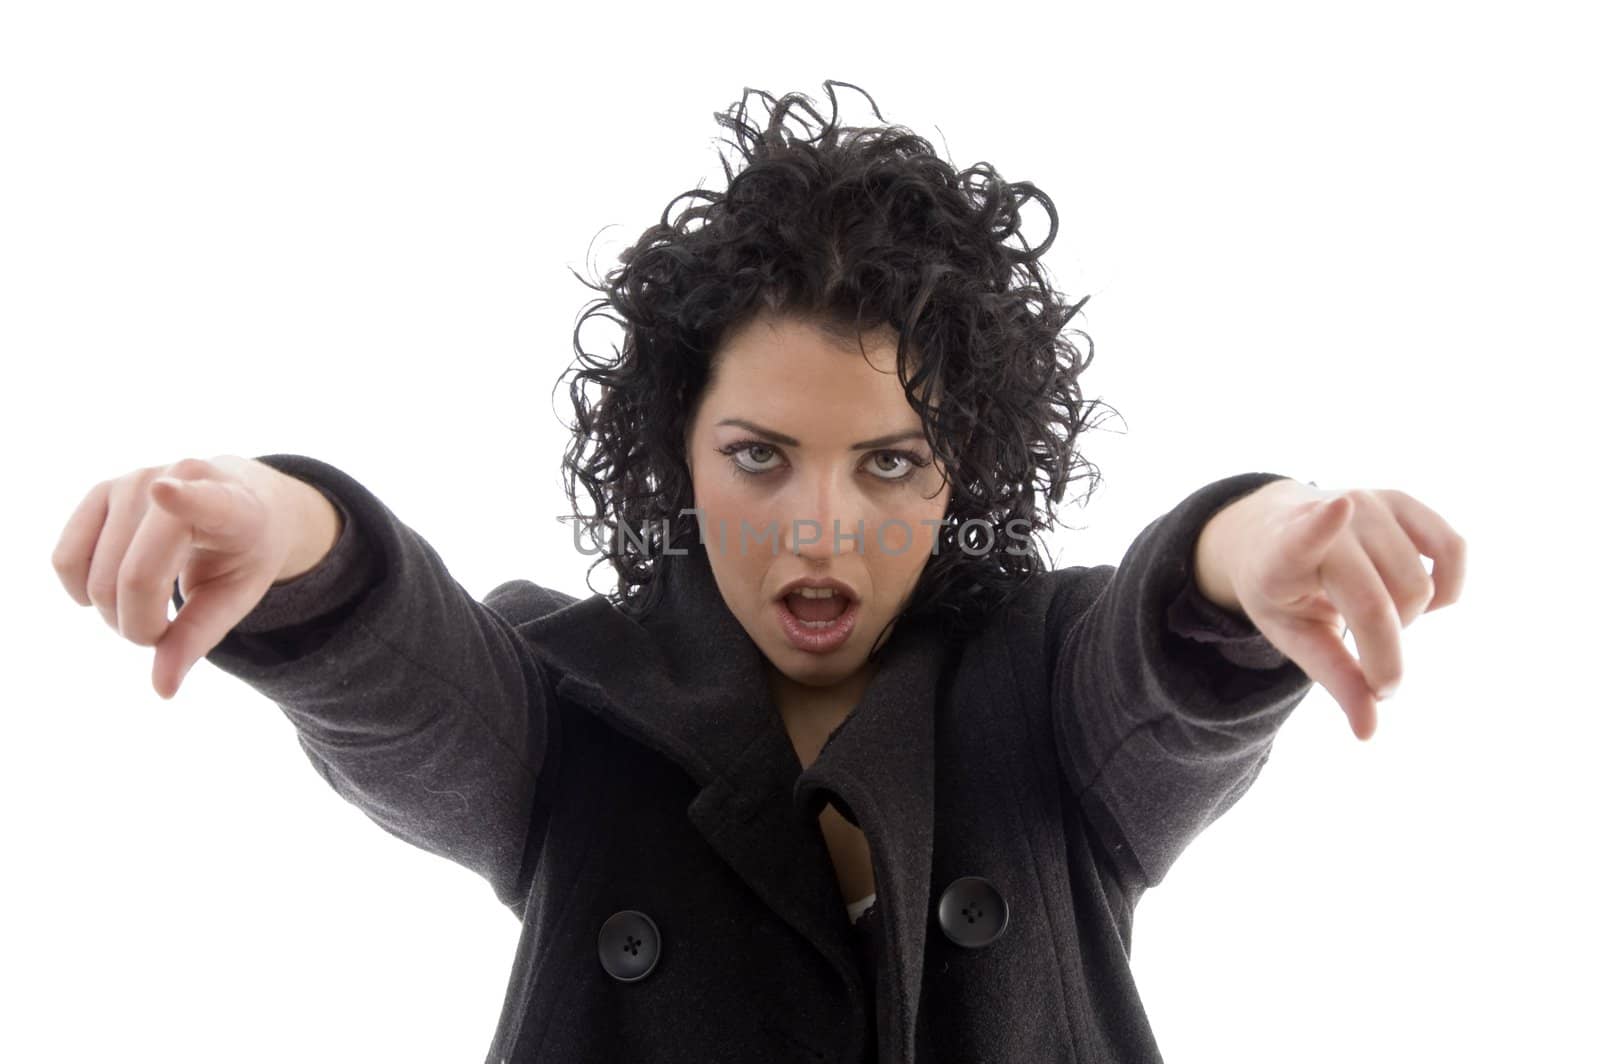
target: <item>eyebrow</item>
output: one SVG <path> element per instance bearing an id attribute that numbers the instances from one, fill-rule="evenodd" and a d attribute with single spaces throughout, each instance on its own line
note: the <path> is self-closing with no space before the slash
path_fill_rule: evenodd
<path id="1" fill-rule="evenodd" d="M 716 423 L 720 425 L 735 425 L 749 430 L 769 440 L 789 446 L 797 447 L 801 445 L 799 440 L 740 418 L 727 418 Z M 919 439 L 923 437 L 923 431 L 919 428 L 877 437 L 850 445 L 852 450 L 860 450 L 875 449 L 908 439 Z"/>

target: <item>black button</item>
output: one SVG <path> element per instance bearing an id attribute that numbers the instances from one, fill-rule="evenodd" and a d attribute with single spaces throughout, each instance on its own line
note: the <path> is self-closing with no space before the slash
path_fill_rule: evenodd
<path id="1" fill-rule="evenodd" d="M 966 948 L 979 948 L 989 945 L 1001 936 L 1008 925 L 1009 917 L 1008 906 L 998 890 L 986 879 L 976 876 L 966 876 L 953 881 L 941 895 L 938 908 L 938 918 L 942 931 L 951 942 Z"/>
<path id="2" fill-rule="evenodd" d="M 660 953 L 660 938 L 656 924 L 647 914 L 634 910 L 621 910 L 609 917 L 600 930 L 598 946 L 600 960 L 607 973 L 619 981 L 630 982 L 644 978 L 654 969 Z"/>

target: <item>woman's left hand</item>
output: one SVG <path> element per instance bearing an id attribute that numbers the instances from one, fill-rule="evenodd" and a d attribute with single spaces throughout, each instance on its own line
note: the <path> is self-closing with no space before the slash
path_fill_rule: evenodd
<path id="1" fill-rule="evenodd" d="M 1384 489 L 1327 491 L 1286 478 L 1250 495 L 1226 541 L 1225 564 L 1240 609 L 1275 647 L 1330 692 L 1344 711 L 1358 740 L 1369 739 L 1376 729 L 1377 701 L 1393 694 L 1402 679 L 1401 631 L 1421 615 L 1457 601 L 1465 578 L 1466 542 L 1437 513 L 1402 491 Z M 1359 660 L 1347 650 L 1339 626 L 1341 617 L 1355 633 Z M 1423 554 L 1434 561 L 1431 575 L 1421 561 Z"/>

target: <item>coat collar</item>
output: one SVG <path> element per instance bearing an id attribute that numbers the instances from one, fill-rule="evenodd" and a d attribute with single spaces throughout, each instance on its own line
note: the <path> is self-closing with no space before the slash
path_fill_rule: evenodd
<path id="1" fill-rule="evenodd" d="M 591 708 L 615 727 L 681 765 L 701 787 L 686 812 L 710 845 L 767 905 L 831 961 L 850 987 L 860 985 L 848 916 L 817 817 L 829 799 L 865 833 L 872 850 L 877 902 L 886 935 L 885 966 L 877 975 L 879 1025 L 886 1042 L 908 1057 L 915 1025 L 929 910 L 934 804 L 934 720 L 941 667 L 950 660 L 931 621 L 899 621 L 882 650 L 881 663 L 859 704 L 831 735 L 810 767 L 803 769 L 767 685 L 764 656 L 723 600 L 703 544 L 692 543 L 660 557 L 661 598 L 647 615 L 635 621 L 597 594 L 526 625 L 533 649 L 556 670 L 557 694 Z"/>

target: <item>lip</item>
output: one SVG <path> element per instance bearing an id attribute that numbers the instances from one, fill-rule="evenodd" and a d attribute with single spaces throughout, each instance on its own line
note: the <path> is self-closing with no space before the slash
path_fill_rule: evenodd
<path id="1" fill-rule="evenodd" d="M 783 598 L 777 599 L 774 605 L 777 611 L 780 625 L 790 645 L 799 650 L 815 654 L 824 654 L 836 650 L 847 641 L 853 630 L 860 611 L 860 601 L 852 597 L 847 599 L 846 610 L 837 618 L 824 627 L 809 627 L 788 608 Z M 819 585 L 802 582 L 793 586 L 835 586 L 830 584 Z"/>
<path id="2" fill-rule="evenodd" d="M 860 597 L 850 584 L 834 578 L 826 577 L 824 578 L 798 578 L 784 585 L 776 596 L 775 601 L 781 603 L 783 599 L 802 588 L 831 588 L 847 597 L 852 605 L 860 601 Z"/>

